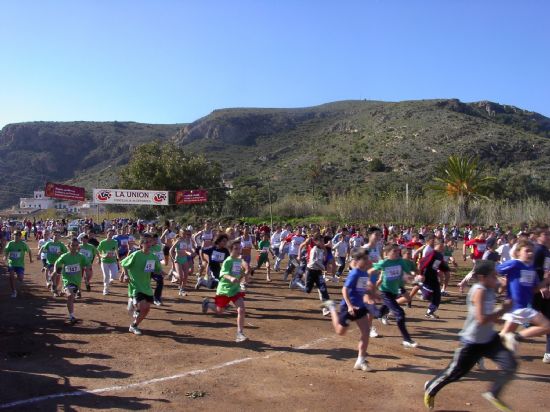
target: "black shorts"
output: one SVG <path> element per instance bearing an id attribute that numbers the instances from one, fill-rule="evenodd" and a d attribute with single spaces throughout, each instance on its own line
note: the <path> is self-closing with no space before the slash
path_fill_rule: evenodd
<path id="1" fill-rule="evenodd" d="M 164 246 L 163 248 L 163 252 L 164 256 L 169 256 L 170 251 L 170 247 L 168 246 Z"/>
<path id="2" fill-rule="evenodd" d="M 75 295 L 79 293 L 80 291 L 79 287 L 77 285 L 73 284 L 67 284 L 64 288 L 65 293 L 68 295 Z"/>
<path id="3" fill-rule="evenodd" d="M 355 321 L 364 317 L 369 313 L 368 309 L 364 306 L 360 307 L 355 313 L 355 315 L 349 314 L 347 305 L 344 304 L 340 305 L 339 320 L 339 324 L 347 328 L 349 325 L 348 321 Z"/>
<path id="4" fill-rule="evenodd" d="M 144 300 L 150 303 L 152 303 L 154 302 L 154 298 L 153 296 L 144 294 L 140 292 L 137 292 L 135 296 L 133 298 L 133 302 L 135 305 Z"/>

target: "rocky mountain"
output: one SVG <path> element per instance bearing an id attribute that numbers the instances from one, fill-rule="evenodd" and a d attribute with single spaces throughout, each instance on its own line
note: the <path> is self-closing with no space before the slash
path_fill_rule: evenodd
<path id="1" fill-rule="evenodd" d="M 323 192 L 332 193 L 349 189 L 370 190 L 382 193 L 402 189 L 405 182 L 417 193 L 430 180 L 435 166 L 451 154 L 476 155 L 499 180 L 497 195 L 514 198 L 534 195 L 550 200 L 550 118 L 512 106 L 488 102 L 463 103 L 455 99 L 391 102 L 371 101 L 341 101 L 309 108 L 291 109 L 221 109 L 190 124 L 154 125 L 126 122 L 36 122 L 6 125 L 0 132 L 0 173 L 5 183 L 0 192 L 0 206 L 15 204 L 19 197 L 32 194 L 32 190 L 43 185 L 46 180 L 65 181 L 83 185 L 89 189 L 97 185 L 106 186 L 116 183 L 117 168 L 127 163 L 131 147 L 147 141 L 171 139 L 191 151 L 203 153 L 209 158 L 222 164 L 225 179 L 231 181 L 257 180 L 263 184 L 269 181 L 273 190 L 279 194 L 308 191 L 315 186 Z M 96 173 L 109 165 L 113 166 L 98 177 Z"/>
<path id="2" fill-rule="evenodd" d="M 0 206 L 4 207 L 18 203 L 19 197 L 32 196 L 33 190 L 44 187 L 45 182 L 49 180 L 59 182 L 75 179 L 91 188 L 93 182 L 97 182 L 96 172 L 112 164 L 110 169 L 104 172 L 100 178 L 102 184 L 113 183 L 116 179 L 117 166 L 126 164 L 130 156 L 130 148 L 153 139 L 164 140 L 171 138 L 184 125 L 153 125 L 130 122 L 30 122 L 6 125 L 0 132 L 0 156 L 3 160 L 0 164 L 0 175 L 4 184 L 0 190 Z"/>

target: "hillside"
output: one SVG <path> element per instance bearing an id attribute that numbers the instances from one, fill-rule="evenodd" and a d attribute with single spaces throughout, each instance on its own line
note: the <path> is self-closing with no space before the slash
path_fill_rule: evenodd
<path id="1" fill-rule="evenodd" d="M 184 127 L 173 139 L 190 150 L 204 153 L 223 164 L 226 176 L 229 180 L 242 176 L 254 177 L 263 182 L 267 179 L 273 181 L 272 187 L 281 193 L 311 190 L 312 182 L 324 191 L 333 192 L 350 188 L 356 188 L 383 192 L 402 189 L 407 182 L 417 193 L 431 177 L 434 166 L 451 154 L 477 155 L 501 181 L 500 194 L 521 194 L 525 185 L 525 194 L 550 197 L 550 178 L 546 177 L 550 158 L 550 119 L 536 113 L 490 102 L 466 103 L 451 99 L 443 100 L 409 101 L 394 103 L 367 101 L 344 101 L 303 109 L 235 109 L 219 110 Z"/>
<path id="2" fill-rule="evenodd" d="M 131 147 L 154 139 L 165 140 L 174 135 L 183 125 L 153 125 L 130 122 L 31 122 L 7 125 L 0 132 L 0 156 L 3 160 L 0 164 L 0 174 L 4 183 L 0 191 L 0 206 L 4 207 L 18 203 L 18 197 L 32 196 L 32 191 L 37 188 L 43 188 L 47 180 L 60 182 L 75 178 L 79 182 L 90 188 L 96 185 L 97 177 L 95 173 L 110 165 L 114 166 L 102 174 L 100 184 L 112 184 L 116 179 L 116 167 L 127 163 Z"/>
<path id="3" fill-rule="evenodd" d="M 20 196 L 29 195 L 46 180 L 65 181 L 83 185 L 89 189 L 97 185 L 97 172 L 109 165 L 114 166 L 100 175 L 99 186 L 107 186 L 116 183 L 117 169 L 128 161 L 131 147 L 147 141 L 171 139 L 191 151 L 203 153 L 210 159 L 222 163 L 226 180 L 241 182 L 243 177 L 263 183 L 270 181 L 272 190 L 280 195 L 290 192 L 318 191 L 332 193 L 352 188 L 380 193 L 403 189 L 406 182 L 416 194 L 430 180 L 435 166 L 451 154 L 476 155 L 499 179 L 497 194 L 509 197 L 529 195 L 550 199 L 550 119 L 536 113 L 490 102 L 463 103 L 455 99 L 391 102 L 370 101 L 341 101 L 309 108 L 293 109 L 254 109 L 242 108 L 217 110 L 205 117 L 186 125 L 152 125 L 129 122 L 98 123 L 94 122 L 36 122 L 7 125 L 0 132 L 0 154 L 3 160 L 0 171 L 6 184 L 0 191 L 0 207 L 14 204 Z"/>

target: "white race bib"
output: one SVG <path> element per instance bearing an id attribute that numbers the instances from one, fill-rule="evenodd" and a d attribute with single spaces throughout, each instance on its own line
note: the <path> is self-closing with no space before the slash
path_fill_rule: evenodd
<path id="1" fill-rule="evenodd" d="M 21 256 L 21 252 L 17 251 L 11 251 L 13 252 L 9 252 L 9 258 L 13 260 L 19 259 Z"/>
<path id="2" fill-rule="evenodd" d="M 486 249 L 486 244 L 482 243 L 478 244 L 477 245 L 477 250 L 480 252 L 484 252 Z"/>
<path id="3" fill-rule="evenodd" d="M 388 281 L 400 279 L 402 274 L 402 268 L 399 264 L 399 266 L 394 266 L 388 267 L 384 269 L 384 275 Z"/>
<path id="4" fill-rule="evenodd" d="M 155 260 L 147 260 L 145 265 L 144 272 L 149 273 L 150 273 L 154 272 L 155 268 Z"/>
<path id="5" fill-rule="evenodd" d="M 59 254 L 61 249 L 59 246 L 51 245 L 48 249 L 50 254 Z"/>
<path id="6" fill-rule="evenodd" d="M 535 282 L 536 272 L 532 270 L 521 270 L 520 273 L 520 283 L 527 286 L 534 285 Z"/>
<path id="7" fill-rule="evenodd" d="M 544 271 L 549 271 L 550 269 L 550 257 L 546 257 L 544 261 L 544 267 L 543 265 Z"/>
<path id="8" fill-rule="evenodd" d="M 240 275 L 241 271 L 241 263 L 239 262 L 234 262 L 232 266 L 232 267 L 231 271 L 232 275 Z"/>
<path id="9" fill-rule="evenodd" d="M 369 279 L 368 277 L 359 277 L 356 284 L 356 288 L 359 289 L 366 290 L 367 288 L 368 283 Z"/>
<path id="10" fill-rule="evenodd" d="M 225 259 L 225 254 L 221 252 L 217 251 L 213 251 L 211 257 L 212 255 L 212 261 L 217 262 L 223 262 Z"/>
<path id="11" fill-rule="evenodd" d="M 80 264 L 73 264 L 71 265 L 65 265 L 65 273 L 70 274 L 78 273 L 81 271 Z"/>
<path id="12" fill-rule="evenodd" d="M 439 265 L 440 267 L 441 261 L 439 260 L 435 260 L 432 265 L 432 269 L 437 270 L 435 271 L 439 270 Z"/>
<path id="13" fill-rule="evenodd" d="M 92 257 L 92 252 L 90 250 L 86 249 L 80 249 L 80 254 L 89 259 Z"/>

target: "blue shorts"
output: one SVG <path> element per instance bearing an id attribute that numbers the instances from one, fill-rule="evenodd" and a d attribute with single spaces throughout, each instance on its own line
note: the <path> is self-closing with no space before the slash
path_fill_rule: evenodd
<path id="1" fill-rule="evenodd" d="M 377 285 L 376 284 L 379 278 L 379 275 L 377 274 L 373 274 L 370 276 L 370 280 L 373 285 Z"/>
<path id="2" fill-rule="evenodd" d="M 23 267 L 18 267 L 8 266 L 8 271 L 10 272 L 14 272 L 19 276 L 23 276 L 25 272 Z"/>
<path id="3" fill-rule="evenodd" d="M 368 314 L 368 310 L 366 306 L 361 306 L 355 313 L 355 315 L 350 314 L 348 311 L 348 306 L 345 304 L 341 304 L 338 316 L 339 324 L 344 327 L 348 327 L 349 325 L 348 321 L 355 321 L 364 317 Z"/>

